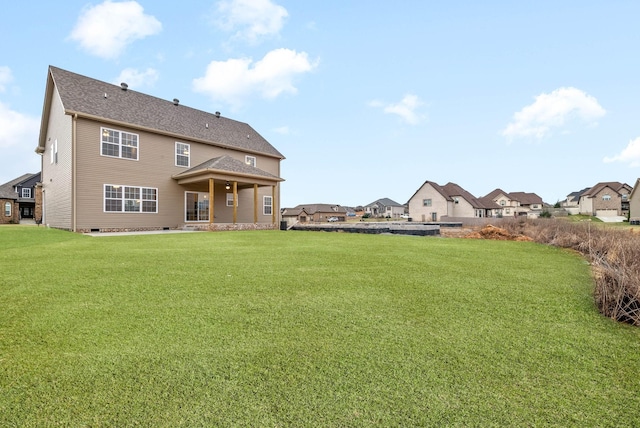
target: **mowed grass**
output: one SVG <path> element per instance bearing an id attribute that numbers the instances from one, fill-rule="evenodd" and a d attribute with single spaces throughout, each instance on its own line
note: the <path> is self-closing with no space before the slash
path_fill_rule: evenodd
<path id="1" fill-rule="evenodd" d="M 0 226 L 0 426 L 146 426 L 163 427 L 196 426 L 315 427 L 424 426 L 640 426 L 640 329 L 601 317 L 594 307 L 589 266 L 576 254 L 535 243 L 287 231 L 195 233 L 96 238 L 38 227 Z"/>

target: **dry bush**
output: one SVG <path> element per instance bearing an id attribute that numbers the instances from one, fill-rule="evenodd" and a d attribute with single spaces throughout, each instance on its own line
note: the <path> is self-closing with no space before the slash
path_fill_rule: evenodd
<path id="1" fill-rule="evenodd" d="M 572 223 L 565 220 L 551 219 L 521 220 L 515 219 L 500 225 L 512 234 L 522 234 L 530 237 L 537 242 L 575 250 L 583 254 L 592 265 L 596 284 L 594 295 L 596 305 L 602 314 L 616 320 L 640 326 L 640 235 L 629 230 L 620 230 L 607 227 L 593 225 L 587 222 L 581 223 Z"/>

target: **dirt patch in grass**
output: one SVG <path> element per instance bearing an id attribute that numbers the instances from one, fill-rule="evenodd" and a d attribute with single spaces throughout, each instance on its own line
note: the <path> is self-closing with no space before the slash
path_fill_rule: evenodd
<path id="1" fill-rule="evenodd" d="M 465 235 L 464 234 L 464 238 L 471 239 L 482 239 L 499 240 L 522 241 L 533 241 L 533 239 L 527 236 L 520 234 L 515 234 L 510 232 L 503 228 L 497 227 L 493 225 L 489 224 L 476 231 L 473 231 Z"/>

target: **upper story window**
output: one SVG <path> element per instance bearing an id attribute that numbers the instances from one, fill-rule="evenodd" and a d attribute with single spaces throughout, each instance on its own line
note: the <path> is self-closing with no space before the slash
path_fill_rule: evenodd
<path id="1" fill-rule="evenodd" d="M 58 162 L 58 143 L 56 138 L 51 144 L 50 157 L 50 163 L 53 164 Z"/>
<path id="2" fill-rule="evenodd" d="M 253 167 L 256 167 L 256 157 L 247 155 L 245 157 L 245 163 Z"/>
<path id="3" fill-rule="evenodd" d="M 430 207 L 428 206 L 432 206 L 432 199 L 423 199 L 423 206 Z"/>
<path id="4" fill-rule="evenodd" d="M 505 200 L 500 200 L 500 204 L 501 206 L 505 206 L 506 202 Z"/>
<path id="5" fill-rule="evenodd" d="M 185 143 L 176 142 L 175 149 L 175 166 L 188 167 L 190 166 L 190 145 Z"/>
<path id="6" fill-rule="evenodd" d="M 22 188 L 21 194 L 22 198 L 31 198 L 31 188 Z"/>
<path id="7" fill-rule="evenodd" d="M 623 201 L 626 201 L 628 199 L 628 195 L 626 194 L 622 194 L 621 197 Z"/>
<path id="8" fill-rule="evenodd" d="M 133 186 L 111 185 L 104 185 L 104 212 L 132 212 L 157 213 L 157 189 Z"/>
<path id="9" fill-rule="evenodd" d="M 101 155 L 106 156 L 122 158 L 127 159 L 138 160 L 138 135 L 121 131 L 105 128 L 101 128 Z"/>
<path id="10" fill-rule="evenodd" d="M 611 195 L 607 194 L 606 194 L 602 196 L 602 200 L 604 201 L 608 201 L 611 200 Z"/>

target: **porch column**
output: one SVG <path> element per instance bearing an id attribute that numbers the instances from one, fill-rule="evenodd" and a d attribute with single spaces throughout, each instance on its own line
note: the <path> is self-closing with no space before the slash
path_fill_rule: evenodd
<path id="1" fill-rule="evenodd" d="M 238 204 L 237 200 L 238 196 L 237 189 L 237 183 L 235 180 L 233 183 L 233 224 L 237 224 L 237 206 Z"/>
<path id="2" fill-rule="evenodd" d="M 212 224 L 214 220 L 214 180 L 213 178 L 209 178 L 209 224 Z"/>
<path id="3" fill-rule="evenodd" d="M 276 198 L 276 186 L 272 186 L 272 208 L 271 206 L 272 214 L 272 224 L 275 224 L 276 222 L 276 204 L 275 206 Z M 279 211 L 279 206 L 278 209 Z"/>
<path id="4" fill-rule="evenodd" d="M 258 185 L 256 184 L 254 184 L 254 223 L 258 223 Z"/>

